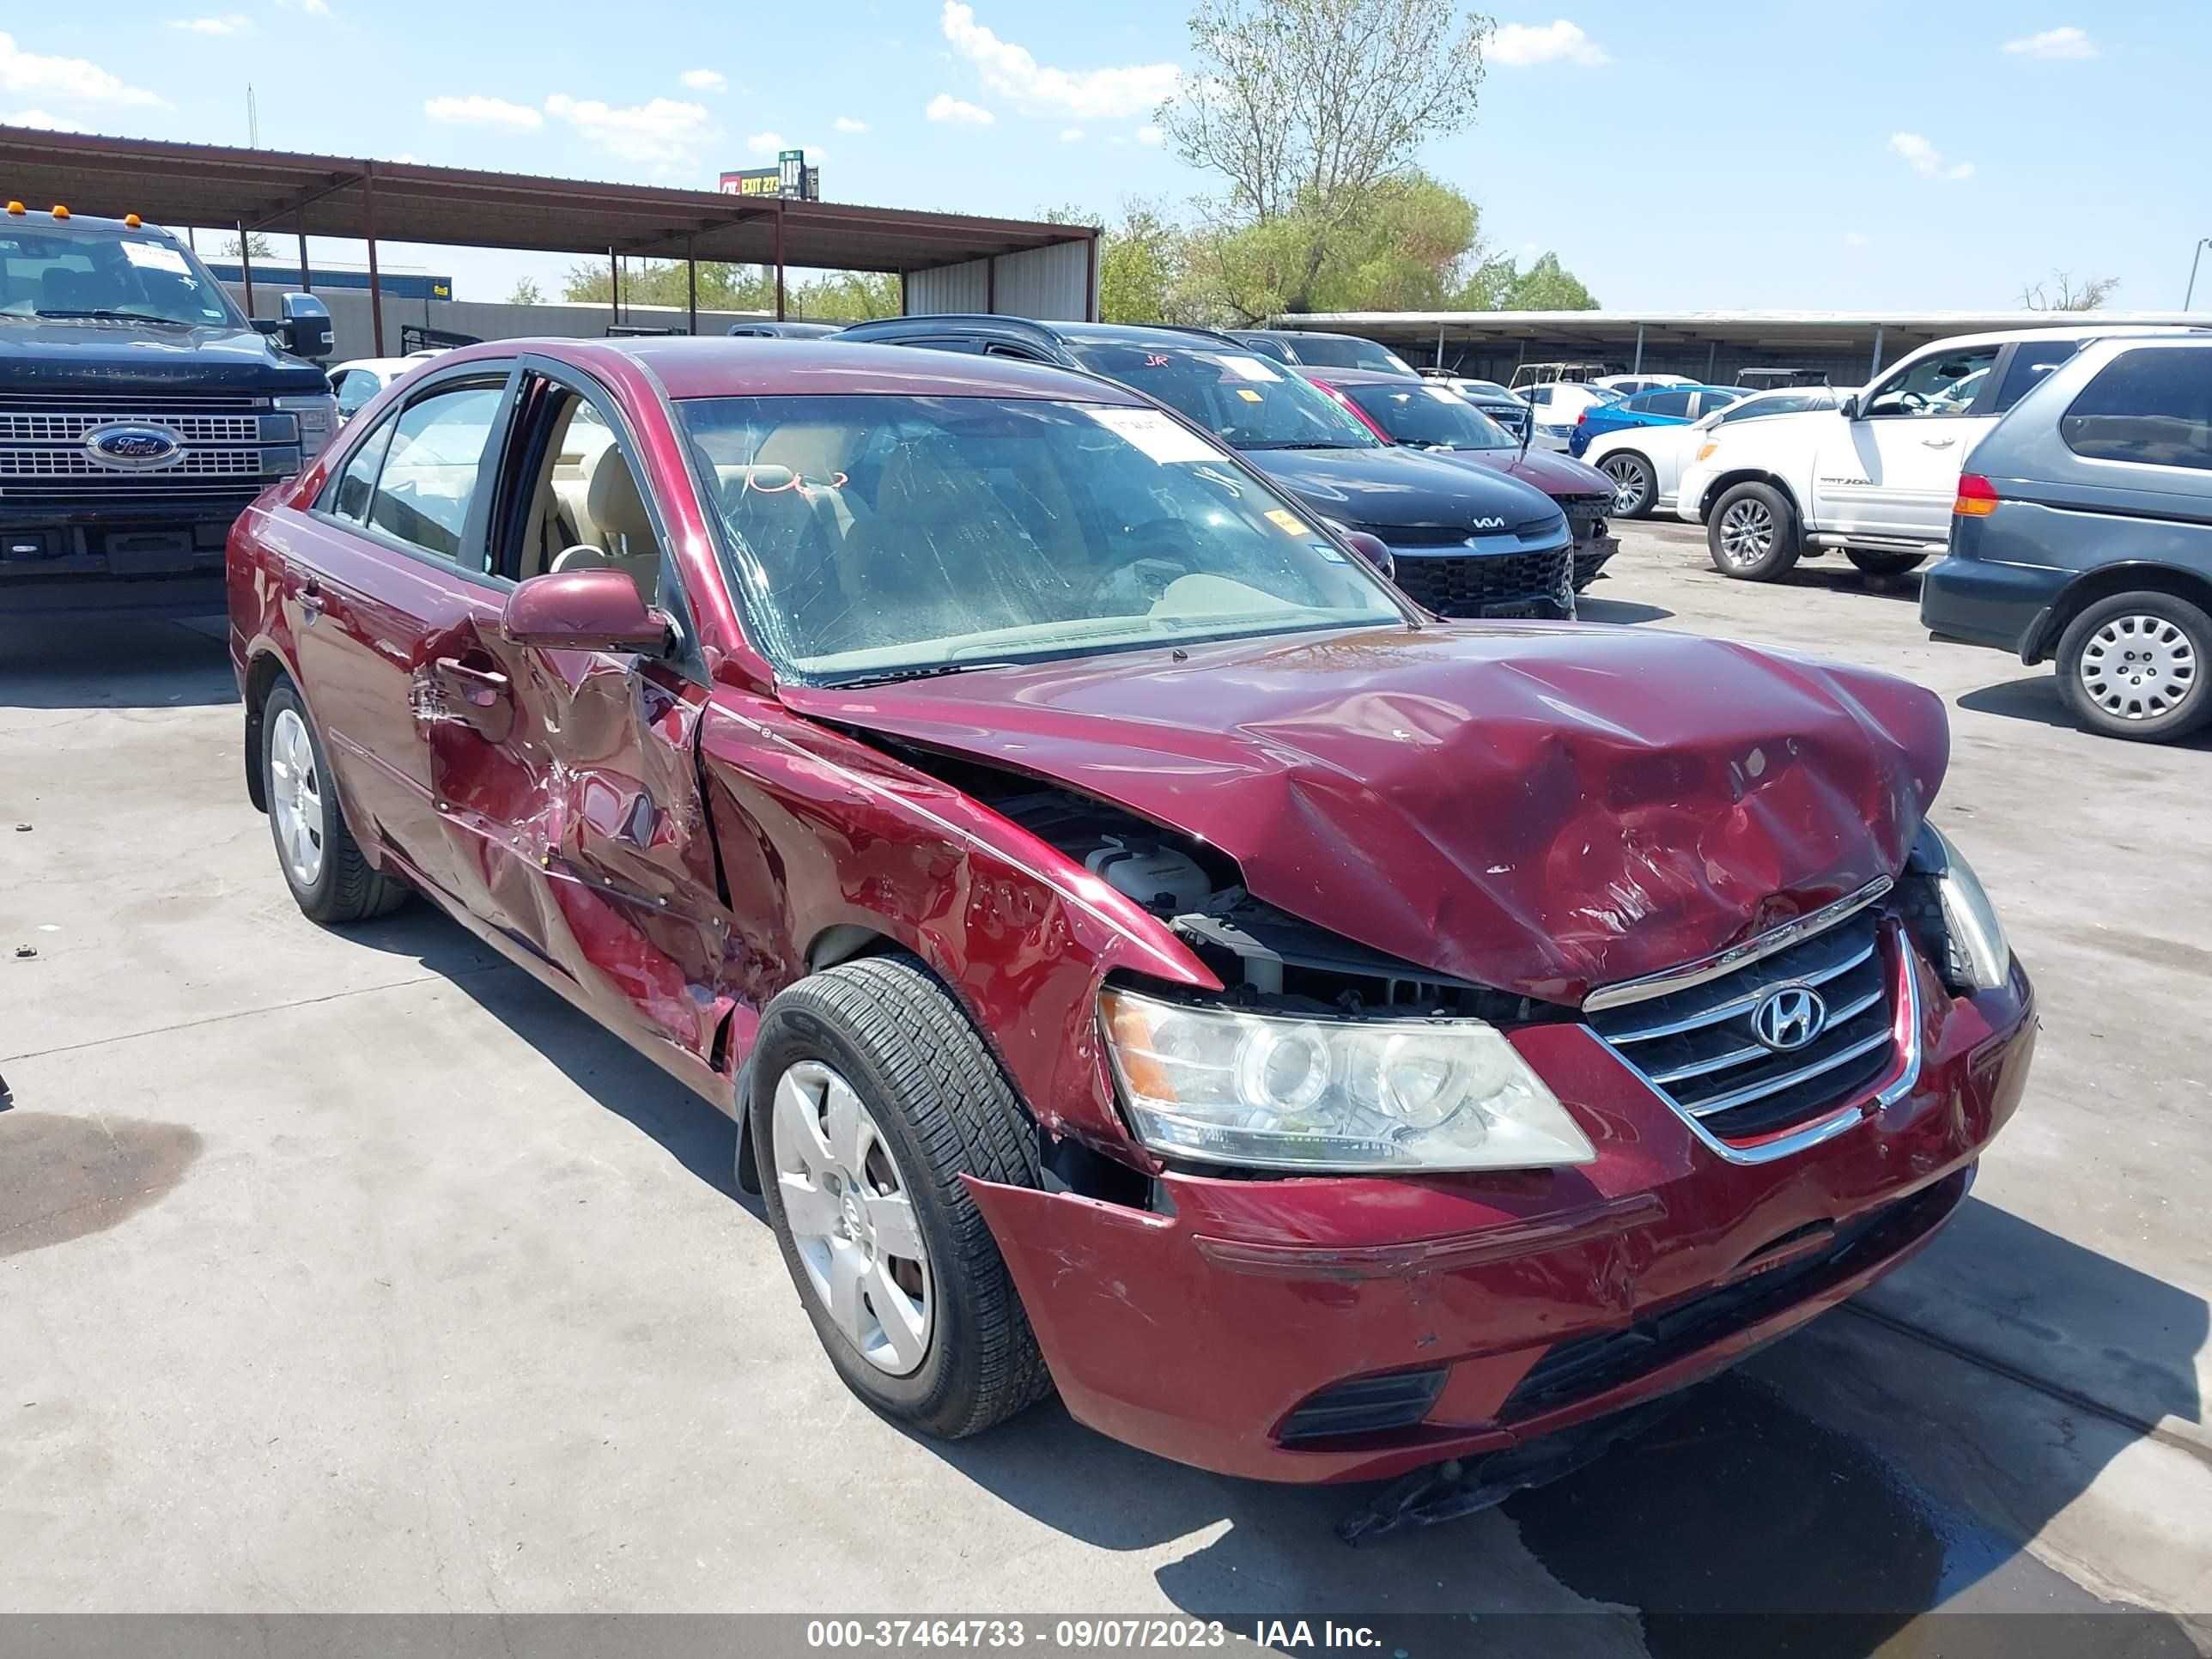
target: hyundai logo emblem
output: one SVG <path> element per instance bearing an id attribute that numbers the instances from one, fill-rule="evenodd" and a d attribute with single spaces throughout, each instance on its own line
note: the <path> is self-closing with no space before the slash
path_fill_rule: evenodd
<path id="1" fill-rule="evenodd" d="M 1769 991 L 1755 1008 L 1752 1021 L 1753 1034 L 1764 1047 L 1779 1054 L 1802 1049 L 1817 1038 L 1824 1029 L 1828 1017 L 1825 1001 L 1815 990 L 1799 985 L 1784 985 Z"/>
<path id="2" fill-rule="evenodd" d="M 182 441 L 177 432 L 153 424 L 118 423 L 95 428 L 84 434 L 83 446 L 96 463 L 119 471 L 150 471 L 173 465 L 182 456 Z"/>

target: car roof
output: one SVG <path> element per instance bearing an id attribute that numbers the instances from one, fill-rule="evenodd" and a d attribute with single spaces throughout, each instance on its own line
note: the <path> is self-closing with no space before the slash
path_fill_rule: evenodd
<path id="1" fill-rule="evenodd" d="M 1991 331 L 1949 337 L 1932 342 L 1908 355 L 1914 357 L 1939 351 L 2048 338 L 2078 339 L 2161 336 L 2185 336 L 2203 331 L 2185 325 L 2100 325 L 2085 318 L 2081 323 Z M 1901 356 L 1885 367 L 1892 368 L 1906 359 Z"/>
<path id="2" fill-rule="evenodd" d="M 550 338 L 494 342 L 448 353 L 441 364 L 532 352 L 589 369 L 613 357 L 635 363 L 653 376 L 671 399 L 736 396 L 850 395 L 1035 398 L 1146 406 L 1141 397 L 1105 380 L 1042 364 L 844 340 L 716 336 L 659 337 L 597 340 Z"/>
<path id="3" fill-rule="evenodd" d="M 1345 385 L 1384 385 L 1403 386 L 1413 384 L 1431 384 L 1428 379 L 1414 383 L 1403 374 L 1386 371 L 1302 364 L 1297 366 L 1310 379 Z"/>
<path id="4" fill-rule="evenodd" d="M 1244 343 L 1227 334 L 1194 326 L 1127 325 L 1109 323 L 1068 322 L 1046 325 L 1064 338 L 1091 343 L 1115 343 L 1133 345 L 1234 346 Z"/>

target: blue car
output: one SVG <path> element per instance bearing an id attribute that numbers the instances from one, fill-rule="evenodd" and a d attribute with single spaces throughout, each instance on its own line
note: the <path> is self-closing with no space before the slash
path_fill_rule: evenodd
<path id="1" fill-rule="evenodd" d="M 1568 439 L 1569 453 L 1579 459 L 1595 439 L 1606 434 L 1633 427 L 1686 424 L 1747 396 L 1744 387 L 1680 385 L 1652 389 L 1613 403 L 1589 406 L 1582 412 Z"/>

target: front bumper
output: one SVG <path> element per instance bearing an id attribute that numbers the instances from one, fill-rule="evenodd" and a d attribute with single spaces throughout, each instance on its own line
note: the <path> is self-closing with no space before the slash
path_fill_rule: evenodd
<path id="1" fill-rule="evenodd" d="M 167 616 L 220 614 L 225 610 L 224 550 L 230 526 L 254 499 L 253 489 L 173 499 L 85 503 L 58 501 L 0 501 L 0 616 L 90 612 L 125 612 Z"/>
<path id="2" fill-rule="evenodd" d="M 1583 538 L 1574 544 L 1572 555 L 1572 585 L 1578 593 L 1592 582 L 1619 549 L 1619 538 L 1608 532 Z"/>
<path id="3" fill-rule="evenodd" d="M 1959 1206 L 1979 1152 L 2018 1105 L 2034 1046 L 2033 992 L 2018 969 L 2004 990 L 1953 1000 L 1916 959 L 1923 1008 L 1920 1073 L 1912 1087 L 1848 1131 L 1798 1154 L 1758 1164 L 1718 1157 L 1585 1025 L 1523 1027 L 1511 1039 L 1589 1132 L 1601 1158 L 1583 1169 L 1476 1176 L 1231 1179 L 1168 1173 L 1151 1209 L 969 1180 L 1012 1273 L 1064 1401 L 1079 1421 L 1166 1457 L 1238 1476 L 1298 1483 L 1384 1478 L 1437 1460 L 1492 1452 L 1623 1408 L 1708 1376 L 1845 1298 L 1920 1249 Z M 1360 1402 L 1416 1400 L 1393 1427 L 1310 1435 L 1316 1395 L 1357 1425 Z"/>
<path id="4" fill-rule="evenodd" d="M 2041 619 L 2076 572 L 1966 558 L 1953 555 L 1936 562 L 1922 578 L 1921 621 L 1932 635 L 2020 653 L 2027 661 Z"/>

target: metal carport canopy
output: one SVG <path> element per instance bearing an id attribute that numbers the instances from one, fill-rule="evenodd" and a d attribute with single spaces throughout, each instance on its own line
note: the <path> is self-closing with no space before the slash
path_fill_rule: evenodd
<path id="1" fill-rule="evenodd" d="M 1097 237 L 1095 228 L 499 173 L 269 150 L 156 142 L 0 125 L 0 190 L 40 209 L 58 202 L 78 211 L 116 217 L 134 211 L 152 223 L 288 231 L 320 236 L 573 252 L 601 252 L 762 264 L 780 263 L 787 265 L 903 272 Z"/>

